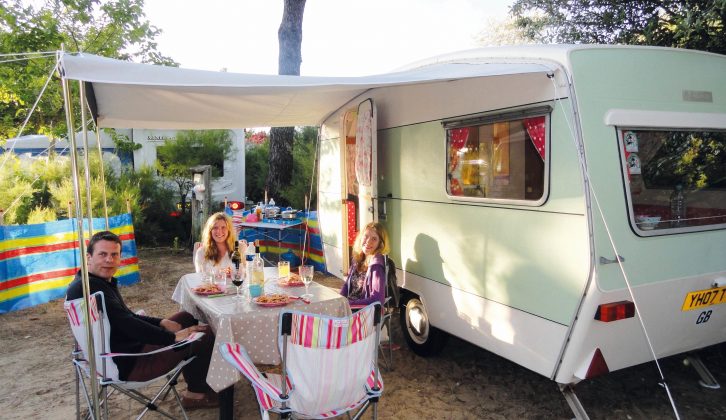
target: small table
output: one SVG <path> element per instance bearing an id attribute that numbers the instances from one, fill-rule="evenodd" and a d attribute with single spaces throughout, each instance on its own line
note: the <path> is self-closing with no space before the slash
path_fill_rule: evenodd
<path id="1" fill-rule="evenodd" d="M 339 317 L 349 316 L 351 312 L 347 299 L 331 289 L 313 282 L 309 287 L 309 292 L 313 294 L 310 305 L 296 299 L 284 307 L 261 307 L 251 301 L 234 299 L 233 295 L 221 297 L 205 297 L 194 294 L 191 290 L 202 282 L 200 273 L 185 274 L 179 281 L 173 294 L 172 299 L 180 304 L 181 308 L 190 313 L 197 319 L 210 325 L 215 334 L 215 342 L 206 382 L 212 389 L 220 393 L 220 418 L 231 418 L 233 398 L 233 385 L 242 377 L 237 370 L 223 359 L 219 351 L 219 344 L 225 342 L 236 342 L 243 345 L 254 362 L 260 364 L 276 365 L 281 363 L 281 358 L 277 343 L 279 315 L 282 308 Z M 277 267 L 265 267 L 266 293 L 285 293 L 289 295 L 298 296 L 304 293 L 304 287 L 282 287 L 277 284 Z"/>
<path id="2" fill-rule="evenodd" d="M 272 240 L 276 240 L 278 248 L 281 249 L 283 231 L 289 228 L 298 226 L 303 224 L 303 220 L 298 219 L 292 220 L 281 220 L 278 222 L 244 222 L 240 223 L 240 226 L 253 229 L 259 232 L 264 237 Z M 270 231 L 277 232 L 276 236 L 269 233 Z"/>

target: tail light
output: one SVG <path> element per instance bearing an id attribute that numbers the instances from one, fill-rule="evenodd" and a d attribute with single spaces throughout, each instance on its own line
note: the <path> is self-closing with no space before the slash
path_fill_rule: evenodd
<path id="1" fill-rule="evenodd" d="M 634 317 L 635 309 L 634 303 L 629 301 L 620 301 L 618 302 L 608 303 L 599 305 L 595 315 L 595 319 L 604 322 L 609 322 Z"/>

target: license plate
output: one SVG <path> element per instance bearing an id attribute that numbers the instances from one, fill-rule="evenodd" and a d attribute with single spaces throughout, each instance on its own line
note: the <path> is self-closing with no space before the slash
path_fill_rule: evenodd
<path id="1" fill-rule="evenodd" d="M 726 303 L 726 287 L 720 287 L 722 288 L 717 288 L 691 292 L 686 295 L 682 308 L 682 311 L 686 311 L 706 307 L 723 303 Z"/>

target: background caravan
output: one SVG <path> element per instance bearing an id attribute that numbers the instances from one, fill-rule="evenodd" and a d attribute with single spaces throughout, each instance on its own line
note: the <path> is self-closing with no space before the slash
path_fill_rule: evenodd
<path id="1" fill-rule="evenodd" d="M 726 57 L 696 51 L 642 47 L 552 46 L 467 51 L 416 64 L 403 71 L 428 76 L 405 83 L 371 88 L 326 117 L 321 129 L 319 185 L 319 213 L 328 270 L 339 277 L 346 273 L 350 238 L 367 221 L 376 219 L 386 223 L 404 297 L 400 319 L 408 344 L 421 356 L 437 353 L 450 333 L 502 356 L 559 383 L 575 412 L 579 404 L 568 386 L 595 375 L 726 341 L 726 272 L 726 104 Z"/>

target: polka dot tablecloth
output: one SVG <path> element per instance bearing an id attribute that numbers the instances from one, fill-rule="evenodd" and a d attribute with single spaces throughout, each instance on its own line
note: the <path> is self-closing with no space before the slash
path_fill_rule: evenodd
<path id="1" fill-rule="evenodd" d="M 309 290 L 314 296 L 309 304 L 296 300 L 283 307 L 265 308 L 246 299 L 238 300 L 230 296 L 208 298 L 194 294 L 191 289 L 201 283 L 201 276 L 197 273 L 184 275 L 178 283 L 172 297 L 185 310 L 201 321 L 209 324 L 215 333 L 215 349 L 213 353 L 207 377 L 207 383 L 218 392 L 232 385 L 242 377 L 236 370 L 224 360 L 218 350 L 219 344 L 225 342 L 236 342 L 242 344 L 254 362 L 258 364 L 275 365 L 282 363 L 278 346 L 278 332 L 279 314 L 282 308 L 299 310 L 311 313 L 341 317 L 350 315 L 350 309 L 347 300 L 331 289 L 314 283 L 310 285 Z M 269 267 L 265 269 L 266 293 L 285 293 L 296 296 L 304 294 L 304 287 L 292 288 L 282 288 L 276 284 L 276 267 Z"/>

